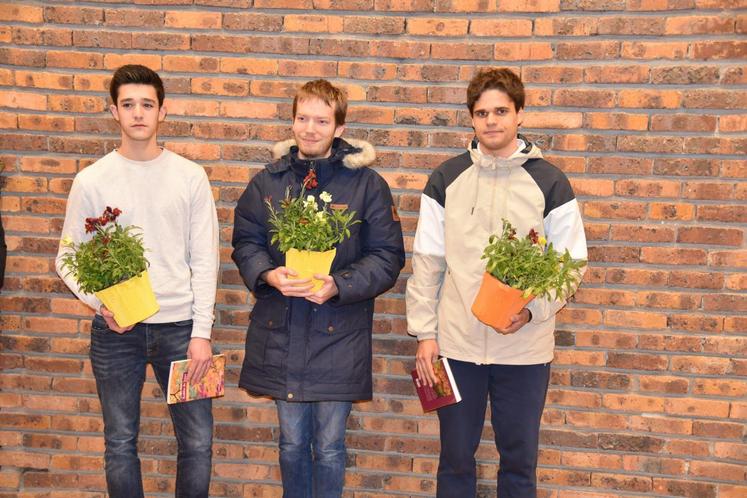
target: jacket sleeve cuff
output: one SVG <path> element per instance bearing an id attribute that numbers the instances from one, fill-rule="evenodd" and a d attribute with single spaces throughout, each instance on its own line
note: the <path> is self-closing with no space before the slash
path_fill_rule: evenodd
<path id="1" fill-rule="evenodd" d="M 211 340 L 212 325 L 207 325 L 196 322 L 193 322 L 192 332 L 191 334 L 191 338 L 201 338 Z"/>
<path id="2" fill-rule="evenodd" d="M 417 334 L 417 341 L 419 342 L 432 339 L 434 340 L 437 339 L 437 333 L 420 333 L 422 334 Z"/>

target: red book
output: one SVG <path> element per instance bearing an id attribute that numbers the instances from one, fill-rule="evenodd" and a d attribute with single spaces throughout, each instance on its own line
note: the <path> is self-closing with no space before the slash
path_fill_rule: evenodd
<path id="1" fill-rule="evenodd" d="M 449 365 L 447 358 L 441 358 L 434 363 L 434 371 L 440 382 L 431 387 L 423 380 L 419 376 L 416 369 L 412 371 L 411 375 L 424 412 L 430 411 L 459 402 L 462 399 L 460 394 Z"/>

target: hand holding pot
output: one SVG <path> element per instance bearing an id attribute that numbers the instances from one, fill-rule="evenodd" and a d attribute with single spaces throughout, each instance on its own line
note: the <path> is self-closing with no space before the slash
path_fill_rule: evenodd
<path id="1" fill-rule="evenodd" d="M 522 308 L 520 312 L 516 314 L 509 317 L 511 324 L 505 328 L 493 327 L 497 332 L 506 335 L 513 334 L 531 320 L 531 312 L 526 308 Z"/>

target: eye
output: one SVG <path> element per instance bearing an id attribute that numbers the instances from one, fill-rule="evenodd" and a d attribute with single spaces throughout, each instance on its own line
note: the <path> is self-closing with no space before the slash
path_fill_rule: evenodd
<path id="1" fill-rule="evenodd" d="M 146 103 L 145 105 L 144 103 L 144 107 L 148 108 L 152 108 L 153 106 L 154 105 L 150 103 Z"/>
<path id="2" fill-rule="evenodd" d="M 504 108 L 499 108 L 501 109 L 497 109 L 496 112 L 497 115 L 502 116 L 507 114 L 508 110 Z"/>
<path id="3" fill-rule="evenodd" d="M 328 121 L 326 120 L 321 120 L 318 122 L 322 125 L 327 125 L 328 123 Z"/>
<path id="4" fill-rule="evenodd" d="M 477 110 L 479 111 L 475 111 L 475 116 L 479 118 L 484 118 L 488 116 L 488 112 L 483 110 Z"/>

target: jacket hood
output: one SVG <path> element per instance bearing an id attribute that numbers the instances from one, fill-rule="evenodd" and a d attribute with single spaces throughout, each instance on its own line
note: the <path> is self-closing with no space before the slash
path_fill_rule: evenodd
<path id="1" fill-rule="evenodd" d="M 520 166 L 530 159 L 542 158 L 542 152 L 538 147 L 530 142 L 522 135 L 518 135 L 518 139 L 525 145 L 507 158 L 493 156 L 482 153 L 478 147 L 478 142 L 476 138 L 472 140 L 468 149 L 473 164 L 479 167 L 488 169 L 507 168 Z"/>
<path id="2" fill-rule="evenodd" d="M 342 164 L 349 169 L 356 169 L 369 166 L 376 160 L 376 154 L 374 148 L 370 143 L 364 140 L 356 139 L 347 139 L 335 138 L 332 145 L 333 155 L 342 155 Z M 272 147 L 272 154 L 273 160 L 278 160 L 292 152 L 291 148 L 296 148 L 295 152 L 297 152 L 297 147 L 295 139 L 289 139 L 284 141 L 278 142 Z"/>

